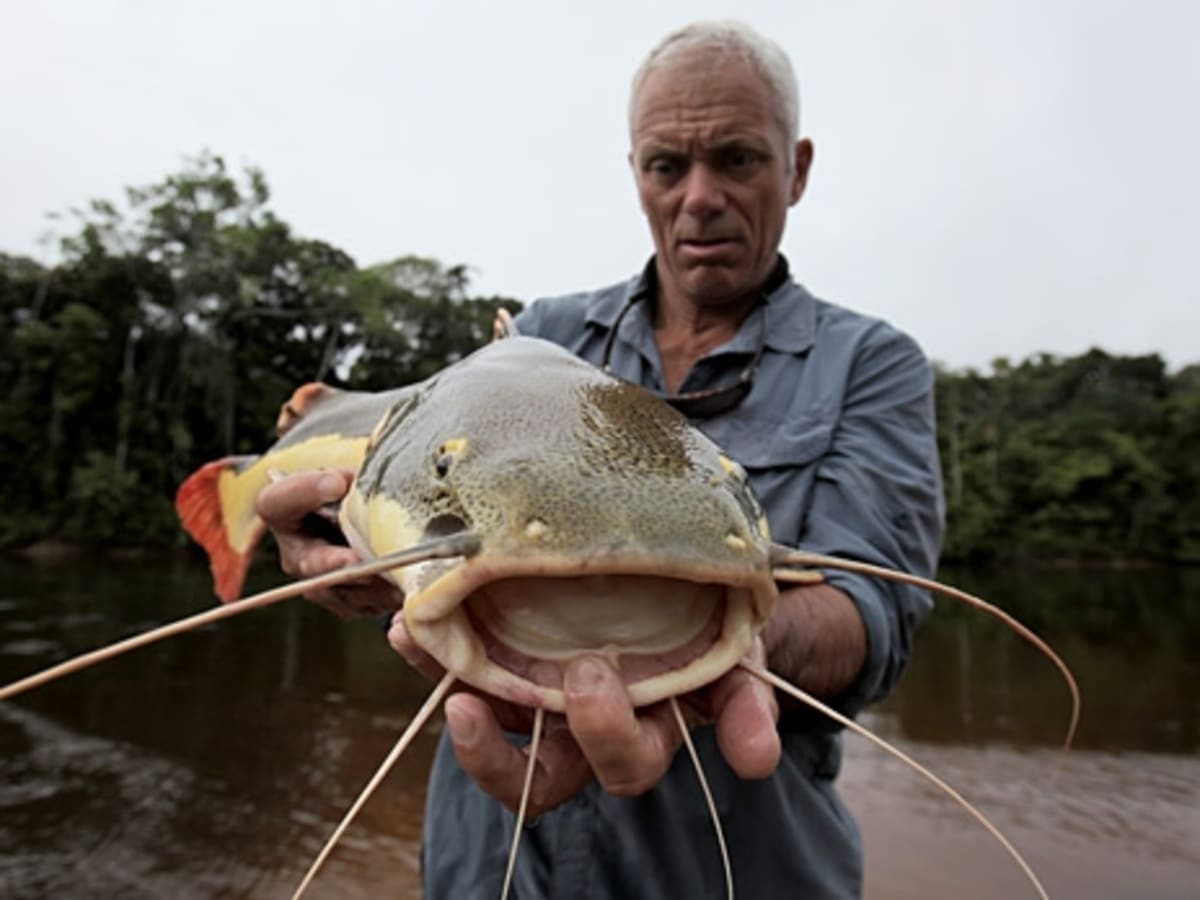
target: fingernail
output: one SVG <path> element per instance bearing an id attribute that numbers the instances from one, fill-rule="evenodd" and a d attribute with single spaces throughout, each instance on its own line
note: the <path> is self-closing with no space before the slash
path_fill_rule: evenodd
<path id="1" fill-rule="evenodd" d="M 454 743 L 465 748 L 472 746 L 478 733 L 475 718 L 470 714 L 461 710 L 453 702 L 447 702 L 445 709 L 445 717 Z"/>
<path id="2" fill-rule="evenodd" d="M 608 675 L 603 664 L 597 660 L 589 657 L 585 657 L 569 664 L 567 668 L 564 683 L 565 691 L 576 694 L 590 694 L 599 692 L 607 681 Z"/>
<path id="3" fill-rule="evenodd" d="M 341 498 L 344 492 L 343 481 L 341 477 L 332 473 L 326 473 L 318 480 L 317 487 L 318 494 L 323 501 L 327 502 L 336 500 Z"/>

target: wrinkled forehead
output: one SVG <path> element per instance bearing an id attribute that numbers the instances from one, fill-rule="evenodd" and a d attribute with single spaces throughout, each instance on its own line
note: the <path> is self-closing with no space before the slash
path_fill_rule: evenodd
<path id="1" fill-rule="evenodd" d="M 647 74 L 632 99 L 630 113 L 630 141 L 633 148 L 648 140 L 677 141 L 684 136 L 711 142 L 745 137 L 766 140 L 787 139 L 775 98 L 768 82 L 749 61 L 735 53 L 722 51 L 719 58 L 704 54 L 704 50 L 690 50 Z"/>

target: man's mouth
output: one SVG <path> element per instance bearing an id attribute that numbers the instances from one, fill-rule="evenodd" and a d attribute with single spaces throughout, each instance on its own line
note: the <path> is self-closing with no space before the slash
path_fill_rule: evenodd
<path id="1" fill-rule="evenodd" d="M 679 239 L 680 243 L 684 244 L 705 246 L 710 245 L 731 243 L 736 239 L 731 236 L 708 236 L 704 237 L 684 237 Z"/>
<path id="2" fill-rule="evenodd" d="M 677 243 L 678 248 L 685 257 L 692 258 L 698 261 L 704 261 L 725 255 L 735 245 L 735 239 L 731 237 L 706 237 L 702 238 L 681 238 Z"/>

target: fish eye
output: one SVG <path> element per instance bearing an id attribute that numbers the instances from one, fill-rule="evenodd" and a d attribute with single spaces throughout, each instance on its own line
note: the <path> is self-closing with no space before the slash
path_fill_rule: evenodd
<path id="1" fill-rule="evenodd" d="M 465 453 L 468 447 L 468 441 L 463 438 L 452 438 L 442 443 L 434 453 L 434 469 L 438 478 L 445 478 L 458 457 Z"/>
<path id="2" fill-rule="evenodd" d="M 453 455 L 443 453 L 436 458 L 434 466 L 438 478 L 445 478 L 449 472 L 453 462 Z"/>

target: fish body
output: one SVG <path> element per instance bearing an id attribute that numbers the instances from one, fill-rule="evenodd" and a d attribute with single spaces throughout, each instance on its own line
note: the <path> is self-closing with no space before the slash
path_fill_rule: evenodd
<path id="1" fill-rule="evenodd" d="M 338 519 L 352 547 L 371 560 L 453 533 L 471 532 L 479 536 L 479 550 L 469 556 L 425 562 L 387 573 L 405 593 L 404 616 L 413 638 L 457 676 L 487 692 L 526 705 L 562 710 L 562 664 L 582 652 L 606 655 L 622 673 L 634 704 L 651 703 L 714 680 L 738 662 L 772 613 L 777 597 L 766 520 L 742 469 L 676 411 L 646 389 L 621 381 L 541 338 L 515 337 L 494 342 L 424 381 L 380 396 L 309 385 L 299 390 L 280 415 L 284 433 L 260 458 L 235 457 L 205 466 L 181 487 L 178 504 L 185 526 L 210 552 L 219 593 L 226 600 L 236 596 L 254 544 L 263 531 L 252 504 L 272 472 L 347 466 L 357 473 Z"/>

